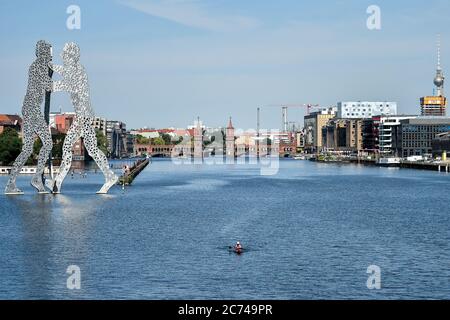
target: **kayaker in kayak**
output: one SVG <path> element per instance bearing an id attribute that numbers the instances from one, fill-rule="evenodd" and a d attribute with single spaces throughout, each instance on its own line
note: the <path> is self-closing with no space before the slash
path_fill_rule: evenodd
<path id="1" fill-rule="evenodd" d="M 238 240 L 234 247 L 235 252 L 240 253 L 241 253 L 243 248 L 242 247 L 242 246 Z"/>

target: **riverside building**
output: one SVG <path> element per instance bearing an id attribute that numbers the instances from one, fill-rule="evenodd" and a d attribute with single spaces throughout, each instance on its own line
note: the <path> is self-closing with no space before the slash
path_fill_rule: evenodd
<path id="1" fill-rule="evenodd" d="M 321 150 L 323 146 L 322 130 L 327 124 L 329 120 L 336 117 L 336 108 L 330 108 L 315 112 L 314 112 L 304 117 L 305 136 L 304 137 L 305 145 L 305 149 L 310 152 L 317 152 Z"/>
<path id="2" fill-rule="evenodd" d="M 22 127 L 22 119 L 19 115 L 14 115 L 0 114 L 0 133 L 2 133 L 3 132 L 5 128 L 11 128 L 15 130 L 21 135 Z"/>
<path id="3" fill-rule="evenodd" d="M 324 150 L 333 151 L 339 151 L 351 153 L 357 152 L 362 149 L 363 137 L 363 119 L 342 119 L 336 118 L 329 120 L 327 125 L 323 127 L 322 132 Z"/>
<path id="4" fill-rule="evenodd" d="M 399 135 L 401 122 L 402 120 L 411 119 L 418 116 L 400 115 L 398 116 L 376 116 L 371 119 L 365 119 L 363 123 L 363 149 L 369 153 L 378 153 L 382 156 L 398 156 L 398 152 L 395 152 L 398 148 Z"/>
<path id="5" fill-rule="evenodd" d="M 423 156 L 432 154 L 432 143 L 438 134 L 445 133 L 450 131 L 450 117 L 438 117 L 434 116 L 432 117 L 419 117 L 412 119 L 400 120 L 401 124 L 400 139 L 401 153 L 404 158 L 411 156 Z"/>

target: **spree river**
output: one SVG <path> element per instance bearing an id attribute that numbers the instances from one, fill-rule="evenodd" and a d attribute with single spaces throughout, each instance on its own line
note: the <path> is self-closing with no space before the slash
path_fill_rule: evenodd
<path id="1" fill-rule="evenodd" d="M 91 171 L 85 179 L 78 175 L 68 176 L 60 195 L 37 195 L 29 185 L 29 177 L 21 176 L 17 185 L 27 193 L 22 196 L 0 196 L 0 299 L 375 299 L 450 299 L 450 174 L 402 169 L 393 169 L 352 165 L 325 164 L 291 160 L 280 161 L 279 173 L 263 177 L 257 165 L 175 165 L 169 160 L 159 160 L 149 165 L 129 188 L 114 187 L 108 195 L 95 195 L 102 183 L 102 176 Z M 369 290 L 367 267 L 377 265 L 381 272 L 381 290 Z M 67 288 L 67 268 L 71 265 L 80 266 L 80 290 Z M 229 251 L 229 247 L 238 239 L 247 250 L 240 256 Z M 2 191 L 6 181 L 6 176 L 0 176 Z"/>

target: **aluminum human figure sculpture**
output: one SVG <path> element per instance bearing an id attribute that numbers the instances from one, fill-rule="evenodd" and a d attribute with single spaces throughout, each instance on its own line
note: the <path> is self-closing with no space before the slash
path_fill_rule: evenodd
<path id="1" fill-rule="evenodd" d="M 21 190 L 16 187 L 16 178 L 26 161 L 31 155 L 33 151 L 33 146 L 36 134 L 41 140 L 43 145 L 39 153 L 38 163 L 36 172 L 32 178 L 31 185 L 40 193 L 47 193 L 42 180 L 42 175 L 47 161 L 53 145 L 50 131 L 48 126 L 41 111 L 41 107 L 46 91 L 52 90 L 52 81 L 48 74 L 48 65 L 53 57 L 51 52 L 52 48 L 50 44 L 40 39 L 36 45 L 36 60 L 30 65 L 29 72 L 28 85 L 22 109 L 23 121 L 23 146 L 21 152 L 14 162 L 5 190 L 5 194 L 24 194 Z"/>
<path id="2" fill-rule="evenodd" d="M 72 149 L 75 143 L 82 137 L 86 148 L 89 154 L 94 160 L 102 171 L 105 177 L 105 183 L 97 193 L 105 194 L 118 181 L 118 177 L 113 173 L 109 166 L 106 156 L 97 146 L 97 140 L 95 131 L 93 126 L 94 114 L 90 101 L 88 79 L 84 68 L 80 63 L 80 49 L 75 43 L 71 42 L 65 44 L 61 56 L 63 60 L 63 66 L 49 64 L 50 68 L 61 75 L 63 79 L 60 81 L 54 81 L 52 90 L 53 92 L 64 91 L 70 93 L 71 100 L 75 110 L 75 115 L 74 120 L 67 133 L 63 146 L 62 162 L 57 177 L 52 181 L 47 181 L 47 186 L 55 193 L 60 193 L 61 186 L 70 168 L 72 160 Z"/>

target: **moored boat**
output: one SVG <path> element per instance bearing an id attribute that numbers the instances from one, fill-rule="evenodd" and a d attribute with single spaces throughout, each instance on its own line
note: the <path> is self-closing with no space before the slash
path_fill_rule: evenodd
<path id="1" fill-rule="evenodd" d="M 401 159 L 396 157 L 388 157 L 384 158 L 380 158 L 377 163 L 381 166 L 391 167 L 395 167 L 400 165 L 401 161 Z"/>

